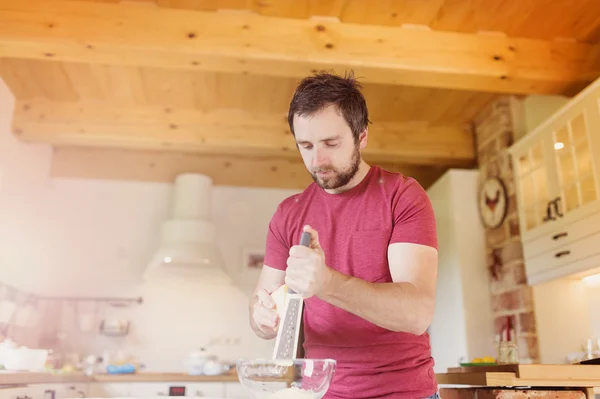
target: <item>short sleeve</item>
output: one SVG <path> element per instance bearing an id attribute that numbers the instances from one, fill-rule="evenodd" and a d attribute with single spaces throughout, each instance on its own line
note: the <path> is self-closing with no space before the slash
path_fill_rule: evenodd
<path id="1" fill-rule="evenodd" d="M 289 255 L 289 249 L 290 247 L 286 239 L 286 232 L 284 226 L 284 220 L 281 208 L 279 205 L 276 211 L 270 221 L 268 227 L 266 241 L 266 246 L 264 264 L 275 269 L 284 270 L 287 268 L 287 259 Z"/>
<path id="2" fill-rule="evenodd" d="M 416 180 L 412 179 L 408 179 L 398 191 L 393 201 L 394 225 L 390 243 L 398 243 L 402 242 L 420 244 L 430 246 L 437 249 L 438 245 L 435 216 L 431 202 L 426 192 Z"/>

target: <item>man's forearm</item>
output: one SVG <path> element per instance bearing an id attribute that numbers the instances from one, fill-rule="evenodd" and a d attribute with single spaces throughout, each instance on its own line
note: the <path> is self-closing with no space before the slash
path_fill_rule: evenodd
<path id="1" fill-rule="evenodd" d="M 408 282 L 394 283 L 372 283 L 353 277 L 345 275 L 331 269 L 331 279 L 324 292 L 319 295 L 320 299 L 365 319 L 381 327 L 394 331 L 400 331 L 419 335 L 425 332 L 431 321 L 434 304 L 434 299 L 422 292 L 414 285 Z"/>

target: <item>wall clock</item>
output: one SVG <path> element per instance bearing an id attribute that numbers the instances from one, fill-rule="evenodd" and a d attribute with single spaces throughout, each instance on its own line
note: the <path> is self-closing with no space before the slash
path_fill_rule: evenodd
<path id="1" fill-rule="evenodd" d="M 505 218 L 507 213 L 508 197 L 506 188 L 503 182 L 497 177 L 490 177 L 484 181 L 480 189 L 479 196 L 479 210 L 484 226 L 488 228 L 495 228 L 501 225 Z"/>

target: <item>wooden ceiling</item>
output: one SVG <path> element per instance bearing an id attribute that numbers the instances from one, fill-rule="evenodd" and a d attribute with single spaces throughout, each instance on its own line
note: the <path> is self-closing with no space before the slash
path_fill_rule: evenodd
<path id="1" fill-rule="evenodd" d="M 286 120 L 288 103 L 299 79 L 318 70 L 333 70 L 341 74 L 352 68 L 363 84 L 372 122 L 369 144 L 364 153 L 366 160 L 414 177 L 427 187 L 449 167 L 471 167 L 476 163 L 471 122 L 476 114 L 496 96 L 508 94 L 574 94 L 600 75 L 600 3 L 596 0 L 470 0 L 319 0 L 30 0 L 23 2 L 0 0 L 0 75 L 17 98 L 12 132 L 22 140 L 54 144 L 53 176 L 170 181 L 179 173 L 194 171 L 212 176 L 216 184 L 301 188 L 310 181 L 294 145 Z"/>

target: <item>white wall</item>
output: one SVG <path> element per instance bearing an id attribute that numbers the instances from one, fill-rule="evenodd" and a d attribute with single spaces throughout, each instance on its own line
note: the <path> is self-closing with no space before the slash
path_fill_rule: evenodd
<path id="1" fill-rule="evenodd" d="M 589 338 L 595 339 L 597 345 L 596 349 L 600 351 L 600 276 L 595 276 L 594 281 L 589 283 L 584 283 L 586 286 L 586 290 L 588 305 L 588 311 L 590 323 L 590 331 Z"/>
<path id="2" fill-rule="evenodd" d="M 479 173 L 477 170 L 450 170 L 427 190 L 435 210 L 439 245 L 439 266 L 434 319 L 430 329 L 432 350 L 435 361 L 435 372 L 445 372 L 448 367 L 457 367 L 461 357 L 468 361 L 476 357 L 495 356 L 493 322 L 490 302 L 484 240 L 484 232 L 477 210 L 477 181 Z"/>
<path id="3" fill-rule="evenodd" d="M 536 318 L 541 363 L 567 363 L 567 354 L 579 351 L 591 333 L 590 324 L 590 309 L 588 302 L 585 284 L 580 280 L 561 279 L 533 286 L 533 295 Z"/>
<path id="4" fill-rule="evenodd" d="M 126 338 L 108 338 L 78 331 L 73 307 L 64 305 L 62 315 L 47 310 L 48 320 L 61 316 L 57 327 L 66 333 L 65 348 L 71 350 L 85 348 L 99 352 L 104 348 L 122 347 L 135 353 L 152 371 L 181 369 L 184 356 L 191 350 L 217 338 L 222 340 L 211 348 L 222 357 L 232 359 L 240 356 L 271 356 L 270 344 L 256 338 L 248 326 L 247 295 L 258 275 L 241 272 L 242 255 L 245 248 L 263 248 L 268 222 L 279 201 L 297 191 L 225 187 L 214 187 L 211 195 L 212 217 L 217 227 L 217 240 L 225 261 L 225 268 L 235 284 L 221 287 L 209 279 L 141 283 L 140 276 L 157 242 L 159 225 L 168 215 L 172 184 L 48 178 L 52 152 L 50 146 L 23 144 L 10 135 L 10 121 L 14 100 L 5 85 L 0 81 L 0 169 L 2 173 L 0 189 L 0 281 L 14 285 L 24 290 L 44 295 L 121 296 L 143 296 L 144 304 L 125 309 L 102 307 L 98 309 L 97 317 L 123 316 L 132 320 L 132 333 Z M 48 334 L 55 335 L 57 331 L 45 332 L 41 336 L 41 342 L 49 342 Z M 221 345 L 226 341 L 237 342 L 230 350 Z"/>

